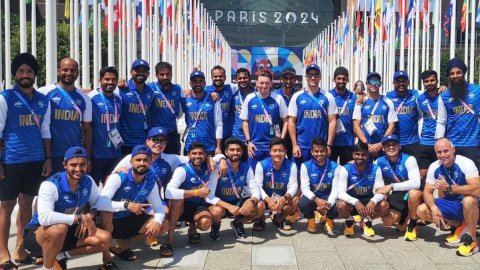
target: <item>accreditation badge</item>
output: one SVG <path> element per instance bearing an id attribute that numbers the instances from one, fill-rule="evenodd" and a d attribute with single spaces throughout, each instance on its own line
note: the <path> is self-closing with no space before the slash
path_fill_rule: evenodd
<path id="1" fill-rule="evenodd" d="M 109 130 L 107 134 L 111 142 L 116 149 L 118 149 L 124 142 L 117 128 L 113 128 L 115 129 Z"/>

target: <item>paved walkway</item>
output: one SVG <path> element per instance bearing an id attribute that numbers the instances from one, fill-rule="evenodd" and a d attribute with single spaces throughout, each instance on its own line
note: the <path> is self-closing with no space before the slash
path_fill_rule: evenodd
<path id="1" fill-rule="evenodd" d="M 183 227 L 177 231 L 174 246 L 174 258 L 159 258 L 159 247 L 147 248 L 141 243 L 134 244 L 134 250 L 140 258 L 137 262 L 125 262 L 115 259 L 120 269 L 164 269 L 168 268 L 181 269 L 292 269 L 402 269 L 444 269 L 453 270 L 480 269 L 480 253 L 467 258 L 455 255 L 455 246 L 449 246 L 443 243 L 446 233 L 438 230 L 433 226 L 419 227 L 420 239 L 415 242 L 407 242 L 403 239 L 403 235 L 396 232 L 394 228 L 383 227 L 378 221 L 373 222 L 377 236 L 367 239 L 361 235 L 362 231 L 357 225 L 355 238 L 346 238 L 342 233 L 342 223 L 337 220 L 335 235 L 326 235 L 321 225 L 316 235 L 305 232 L 306 220 L 304 219 L 294 224 L 292 231 L 288 232 L 279 231 L 268 221 L 265 231 L 258 233 L 251 230 L 252 225 L 245 225 L 249 238 L 237 241 L 227 219 L 222 222 L 221 239 L 213 243 L 208 237 L 208 233 L 201 233 L 202 242 L 198 245 L 190 246 L 187 240 L 187 229 Z M 71 259 L 68 263 L 69 269 L 97 269 L 101 261 L 101 255 L 98 254 Z M 15 233 L 12 227 L 9 244 L 12 251 Z M 21 269 L 38 269 L 38 266 L 22 266 Z M 161 242 L 165 241 L 165 237 L 161 237 Z"/>

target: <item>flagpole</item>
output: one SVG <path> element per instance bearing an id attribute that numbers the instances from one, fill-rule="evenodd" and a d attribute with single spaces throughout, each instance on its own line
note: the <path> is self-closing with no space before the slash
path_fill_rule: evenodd
<path id="1" fill-rule="evenodd" d="M 421 14 L 423 14 L 422 31 L 422 47 L 421 66 L 421 70 L 422 72 L 427 69 L 426 68 L 426 33 L 427 27 L 426 29 L 426 24 L 428 13 L 425 12 L 425 6 L 423 3 Z M 420 89 L 423 89 L 423 84 L 420 84 Z"/>
<path id="2" fill-rule="evenodd" d="M 36 8 L 37 2 L 36 0 L 32 0 L 31 5 L 31 51 L 32 55 L 36 57 L 37 55 L 37 44 L 36 40 L 37 36 L 36 18 Z M 0 51 L 1 53 L 1 49 Z M 1 60 L 0 62 L 1 64 Z"/>
<path id="3" fill-rule="evenodd" d="M 107 21 L 108 27 L 108 66 L 113 66 L 115 65 L 114 52 L 114 42 L 115 44 L 114 35 L 114 8 L 113 1 L 109 1 L 107 9 L 108 9 L 108 17 Z"/>
<path id="4" fill-rule="evenodd" d="M 46 1 L 46 11 L 45 15 L 46 21 L 46 58 L 46 84 L 51 84 L 56 82 L 56 70 L 57 50 L 56 23 L 56 3 L 53 1 Z M 6 70 L 6 74 L 10 74 L 10 70 Z M 9 69 L 9 65 L 6 65 L 7 69 Z M 8 3 L 9 1 L 4 2 Z"/>
<path id="5" fill-rule="evenodd" d="M 141 57 L 142 59 L 146 59 L 148 54 L 147 49 L 147 21 L 146 8 L 147 6 L 146 1 L 144 1 L 142 2 L 142 6 L 141 13 L 142 11 L 141 26 Z"/>
<path id="6" fill-rule="evenodd" d="M 101 5 L 103 4 L 98 4 L 97 7 L 98 12 L 97 13 L 97 43 L 98 41 L 97 48 L 97 52 L 98 58 L 97 63 L 97 67 L 99 70 L 102 66 L 102 27 L 104 27 L 102 24 L 102 19 L 101 21 L 102 16 L 101 12 L 102 10 Z"/>
<path id="7" fill-rule="evenodd" d="M 91 88 L 90 81 L 90 70 L 89 47 L 89 11 L 88 0 L 82 0 L 82 34 L 81 38 L 82 50 L 82 59 L 81 63 L 82 69 L 82 88 Z"/>
<path id="8" fill-rule="evenodd" d="M 99 56 L 98 43 L 98 29 L 97 29 L 99 21 L 98 20 L 98 4 L 95 2 L 92 7 L 93 19 L 93 72 L 93 80 L 92 84 L 94 89 L 98 88 L 99 80 L 99 67 L 98 60 Z"/>
<path id="9" fill-rule="evenodd" d="M 127 56 L 126 60 L 125 73 L 122 75 L 125 76 L 127 75 L 128 66 L 133 60 L 133 48 L 132 48 L 134 40 L 132 37 L 133 37 L 132 32 L 135 32 L 132 20 L 132 0 L 127 0 L 126 3 L 126 27 L 127 47 L 127 52 L 126 54 Z"/>
<path id="10" fill-rule="evenodd" d="M 74 12 L 73 7 L 74 3 L 73 0 L 70 0 L 68 1 L 69 7 L 68 6 L 69 12 L 69 28 L 70 48 L 70 58 L 74 58 L 75 56 L 75 45 L 74 26 L 74 21 L 73 16 L 74 18 Z M 67 2 L 64 3 L 67 4 Z"/>
<path id="11" fill-rule="evenodd" d="M 469 19 L 469 0 L 465 0 L 466 2 L 465 24 L 464 35 L 465 39 L 464 50 L 464 60 L 468 67 L 469 59 L 469 43 L 468 39 Z M 469 69 L 468 72 L 468 73 L 472 73 L 474 71 Z M 462 15 L 463 13 L 463 3 L 462 5 Z"/>
<path id="12" fill-rule="evenodd" d="M 456 0 L 451 0 L 452 6 L 452 14 L 450 22 L 451 26 L 450 35 L 450 59 L 455 57 L 456 39 L 456 15 L 457 11 L 456 6 Z"/>
<path id="13" fill-rule="evenodd" d="M 5 16 L 4 14 L 5 22 L 5 75 L 5 84 L 4 89 L 9 89 L 11 86 L 11 62 L 11 37 L 10 10 L 10 1 L 5 1 Z M 3 85 L 3 80 L 2 83 Z"/>
<path id="14" fill-rule="evenodd" d="M 20 30 L 20 53 L 27 52 L 27 36 L 26 17 L 26 4 L 24 0 L 19 0 L 19 10 Z"/>
<path id="15" fill-rule="evenodd" d="M 471 9 L 470 34 L 470 49 L 469 70 L 472 70 L 469 74 L 469 82 L 474 83 L 474 81 L 475 57 L 474 53 L 475 48 L 475 44 L 476 18 L 476 10 L 475 5 L 476 1 L 475 0 L 471 0 L 471 6 L 470 11 Z"/>
<path id="16" fill-rule="evenodd" d="M 413 74 L 411 74 L 413 78 L 413 89 L 418 89 L 419 83 L 419 67 L 420 63 L 419 59 L 420 55 L 419 39 L 420 29 L 420 23 L 419 8 L 420 6 L 417 0 L 416 2 L 415 9 L 415 35 L 414 56 L 414 63 Z"/>
<path id="17" fill-rule="evenodd" d="M 74 21 L 73 25 L 74 29 L 74 59 L 78 62 L 76 63 L 80 63 L 80 43 L 79 38 L 80 40 L 79 23 L 79 18 L 80 14 L 79 7 L 79 0 L 74 0 L 74 13 L 73 17 Z M 78 77 L 78 78 L 75 82 L 75 86 L 78 88 L 82 77 L 80 73 Z M 81 19 L 84 20 L 84 18 Z"/>
<path id="18" fill-rule="evenodd" d="M 153 49 L 154 55 L 153 57 L 155 64 L 159 62 L 160 61 L 159 56 L 159 33 L 160 29 L 159 24 L 159 15 L 160 17 L 159 8 L 159 1 L 155 0 L 154 9 L 154 26 L 153 31 L 154 35 L 152 47 Z"/>
<path id="19" fill-rule="evenodd" d="M 3 73 L 3 42 L 1 42 L 1 41 L 3 37 L 2 34 L 3 36 L 2 26 L 0 26 L 0 92 L 7 88 L 4 88 Z M 2 14 L 2 6 L 0 3 L 0 14 Z"/>

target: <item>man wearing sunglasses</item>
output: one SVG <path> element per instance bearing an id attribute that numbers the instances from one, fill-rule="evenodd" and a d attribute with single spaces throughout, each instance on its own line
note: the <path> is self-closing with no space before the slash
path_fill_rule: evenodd
<path id="1" fill-rule="evenodd" d="M 418 96 L 418 91 L 414 89 L 408 89 L 409 83 L 409 77 L 406 71 L 401 70 L 394 73 L 393 82 L 394 90 L 387 92 L 386 97 L 392 100 L 398 120 L 395 127 L 395 134 L 398 138 L 403 152 L 418 159 L 420 150 L 419 145 L 420 140 L 418 122 L 423 116 L 417 100 Z"/>
<path id="2" fill-rule="evenodd" d="M 299 169 L 301 164 L 311 158 L 311 141 L 317 136 L 328 142 L 327 143 L 328 154 L 331 154 L 332 147 L 336 132 L 337 118 L 337 109 L 334 97 L 328 92 L 319 88 L 319 83 L 321 79 L 321 72 L 319 66 L 312 64 L 306 67 L 307 88 L 294 94 L 290 103 L 288 110 L 288 114 L 289 118 L 288 127 L 293 146 L 293 156 Z"/>
<path id="3" fill-rule="evenodd" d="M 353 123 L 354 131 L 360 142 L 368 145 L 368 150 L 371 157 L 376 158 L 381 154 L 382 148 L 381 140 L 385 136 L 393 133 L 395 129 L 395 124 L 397 121 L 397 117 L 395 112 L 393 103 L 390 99 L 386 98 L 380 94 L 380 89 L 382 84 L 380 75 L 376 72 L 370 72 L 367 77 L 367 82 L 368 96 L 363 104 L 356 104 L 353 115 Z"/>

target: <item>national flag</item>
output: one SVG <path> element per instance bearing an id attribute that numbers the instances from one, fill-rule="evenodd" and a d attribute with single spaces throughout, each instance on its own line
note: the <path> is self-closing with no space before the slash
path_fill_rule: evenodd
<path id="1" fill-rule="evenodd" d="M 461 32 L 465 32 L 466 24 L 466 18 L 468 11 L 467 2 L 468 1 L 464 0 L 462 7 L 462 15 L 460 23 L 461 25 Z"/>
<path id="2" fill-rule="evenodd" d="M 449 4 L 446 11 L 444 16 L 443 29 L 445 33 L 446 36 L 449 36 L 450 20 L 451 20 L 452 12 L 452 1 L 454 0 L 451 0 Z"/>
<path id="3" fill-rule="evenodd" d="M 102 7 L 104 10 L 105 16 L 105 20 L 104 24 L 106 29 L 108 30 L 108 5 L 110 1 L 113 3 L 114 7 L 114 15 L 113 19 L 114 25 L 114 31 L 117 31 L 119 26 L 119 19 L 120 21 L 122 16 L 121 12 L 120 5 L 121 0 L 104 0 Z"/>
<path id="4" fill-rule="evenodd" d="M 66 0 L 64 6 L 65 4 L 64 13 L 64 17 L 68 19 L 70 19 L 70 0 Z"/>
<path id="5" fill-rule="evenodd" d="M 429 0 L 424 0 L 421 13 L 420 12 L 420 17 L 423 23 L 423 28 L 426 33 L 427 33 L 430 22 L 429 13 Z"/>
<path id="6" fill-rule="evenodd" d="M 477 8 L 476 17 L 476 22 L 479 23 L 480 23 L 480 0 L 479 1 L 479 3 Z"/>
<path id="7" fill-rule="evenodd" d="M 413 19 L 415 15 L 415 2 L 414 0 L 410 0 L 409 7 L 408 16 L 406 24 L 406 34 L 407 36 L 410 34 L 411 28 L 413 24 Z"/>
<path id="8" fill-rule="evenodd" d="M 380 27 L 382 15 L 382 11 L 381 9 L 383 0 L 377 0 L 377 4 L 375 10 L 375 28 L 377 31 L 381 28 Z M 373 4 L 373 0 L 372 1 L 372 6 Z"/>

